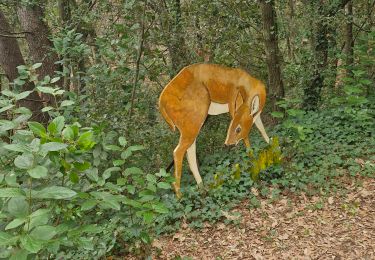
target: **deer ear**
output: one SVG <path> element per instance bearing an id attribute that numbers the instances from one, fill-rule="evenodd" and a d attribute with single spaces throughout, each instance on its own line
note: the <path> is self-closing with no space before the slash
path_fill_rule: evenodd
<path id="1" fill-rule="evenodd" d="M 238 91 L 237 96 L 235 102 L 235 110 L 236 112 L 239 108 L 244 102 L 244 98 L 242 96 L 241 91 Z"/>
<path id="2" fill-rule="evenodd" d="M 259 111 L 259 105 L 260 101 L 259 100 L 259 96 L 257 95 L 255 95 L 251 102 L 250 111 L 251 111 L 251 115 L 253 115 Z"/>

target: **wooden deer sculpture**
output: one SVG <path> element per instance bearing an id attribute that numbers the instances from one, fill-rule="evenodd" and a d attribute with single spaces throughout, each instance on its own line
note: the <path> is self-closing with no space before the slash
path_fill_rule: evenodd
<path id="1" fill-rule="evenodd" d="M 188 160 L 189 166 L 198 185 L 202 185 L 202 179 L 199 173 L 196 158 L 196 139 L 207 115 L 216 115 L 229 112 L 232 119 L 229 126 L 225 143 L 227 145 L 237 144 L 240 140 L 244 140 L 246 147 L 250 146 L 248 135 L 254 122 L 268 144 L 269 138 L 266 133 L 261 120 L 260 115 L 264 106 L 266 98 L 266 92 L 264 84 L 260 81 L 252 77 L 244 71 L 239 69 L 234 69 L 212 64 L 193 64 L 182 69 L 166 86 L 162 92 L 159 99 L 159 108 L 162 115 L 173 131 L 177 127 L 180 133 L 180 138 L 177 146 L 174 151 L 174 171 L 175 181 L 173 184 L 177 197 L 181 197 L 180 186 L 183 159 L 186 152 Z"/>

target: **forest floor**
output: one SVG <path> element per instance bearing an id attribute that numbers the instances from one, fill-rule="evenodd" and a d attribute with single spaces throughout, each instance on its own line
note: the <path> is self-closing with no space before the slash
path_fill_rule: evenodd
<path id="1" fill-rule="evenodd" d="M 340 180 L 344 187 L 334 194 L 329 194 L 309 197 L 302 193 L 298 196 L 294 193 L 284 194 L 276 201 L 271 202 L 266 198 L 258 197 L 261 205 L 257 208 L 250 208 L 249 203 L 245 201 L 232 211 L 241 213 L 238 225 L 227 225 L 223 223 L 208 224 L 202 229 L 190 229 L 187 224 L 182 225 L 181 231 L 171 235 L 160 237 L 153 242 L 153 259 L 308 259 L 375 259 L 375 179 L 360 177 L 349 177 Z M 253 194 L 257 195 L 257 191 L 253 190 Z"/>

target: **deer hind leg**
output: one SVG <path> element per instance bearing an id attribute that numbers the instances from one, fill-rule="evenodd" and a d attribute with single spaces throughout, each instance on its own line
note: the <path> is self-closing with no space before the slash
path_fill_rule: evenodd
<path id="1" fill-rule="evenodd" d="M 173 184 L 176 195 L 179 199 L 181 197 L 180 186 L 181 182 L 182 168 L 183 159 L 185 154 L 187 150 L 194 142 L 195 138 L 187 137 L 182 134 L 181 134 L 180 138 L 179 143 L 175 149 L 174 152 L 174 167 L 175 167 L 174 171 L 175 181 Z"/>

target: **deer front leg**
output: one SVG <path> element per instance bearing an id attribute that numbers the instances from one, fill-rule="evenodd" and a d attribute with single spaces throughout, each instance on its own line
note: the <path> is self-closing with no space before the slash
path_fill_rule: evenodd
<path id="1" fill-rule="evenodd" d="M 192 172 L 195 179 L 199 188 L 200 187 L 202 186 L 202 179 L 199 172 L 196 157 L 196 141 L 194 141 L 192 145 L 187 149 L 187 157 L 190 169 Z"/>

